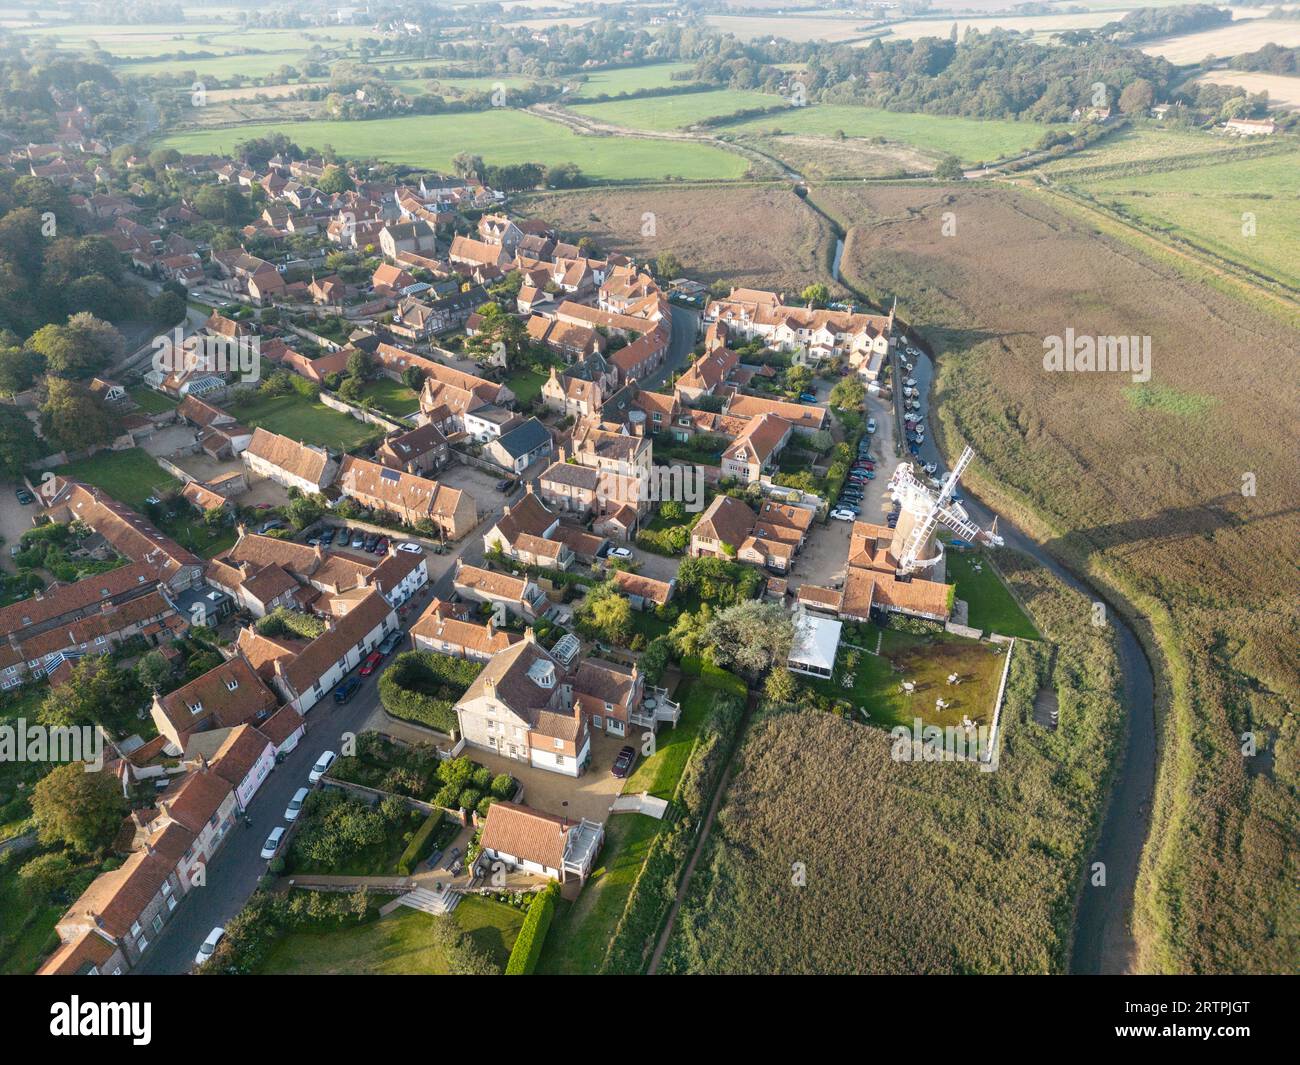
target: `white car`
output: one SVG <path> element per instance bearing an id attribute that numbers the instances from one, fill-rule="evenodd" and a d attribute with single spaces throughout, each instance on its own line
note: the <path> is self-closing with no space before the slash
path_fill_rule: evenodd
<path id="1" fill-rule="evenodd" d="M 876 433 L 876 423 L 874 417 L 868 419 L 866 430 L 868 434 Z"/>
<path id="2" fill-rule="evenodd" d="M 917 383 L 913 377 L 908 377 L 904 382 L 907 387 L 915 388 Z"/>
<path id="3" fill-rule="evenodd" d="M 849 510 L 837 508 L 831 511 L 829 515 L 831 519 L 843 521 L 856 521 L 858 516 Z"/>
<path id="4" fill-rule="evenodd" d="M 423 552 L 423 548 L 418 544 L 410 542 L 405 542 L 397 546 L 399 550 L 407 553 L 418 554 Z"/>
<path id="5" fill-rule="evenodd" d="M 309 788 L 304 787 L 297 790 L 286 809 L 284 816 L 287 821 L 291 822 L 295 821 L 310 792 Z"/>
<path id="6" fill-rule="evenodd" d="M 922 467 L 927 474 L 933 475 L 937 473 L 938 465 L 932 462 L 927 462 L 922 465 Z"/>
<path id="7" fill-rule="evenodd" d="M 322 754 L 313 767 L 309 774 L 309 783 L 317 783 L 325 774 L 336 757 L 335 752 L 327 751 Z"/>
<path id="8" fill-rule="evenodd" d="M 278 826 L 269 835 L 260 853 L 261 858 L 269 860 L 274 858 L 287 830 L 282 826 Z"/>
<path id="9" fill-rule="evenodd" d="M 195 965 L 202 965 L 211 957 L 220 941 L 224 936 L 226 930 L 222 927 L 218 926 L 213 928 L 199 949 L 195 957 Z"/>
<path id="10" fill-rule="evenodd" d="M 629 559 L 633 557 L 631 550 L 623 547 L 613 547 L 609 552 L 609 557 L 620 559 Z"/>

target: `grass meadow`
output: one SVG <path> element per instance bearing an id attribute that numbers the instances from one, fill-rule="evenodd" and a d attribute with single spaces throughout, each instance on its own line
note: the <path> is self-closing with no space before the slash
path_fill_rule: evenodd
<path id="1" fill-rule="evenodd" d="M 501 165 L 533 161 L 545 164 L 576 163 L 587 177 L 602 181 L 663 178 L 670 175 L 690 179 L 727 179 L 741 177 L 749 165 L 743 158 L 707 145 L 604 136 L 580 136 L 559 125 L 523 111 L 498 109 L 486 112 L 342 122 L 315 121 L 245 125 L 183 133 L 166 138 L 164 144 L 186 152 L 228 152 L 238 142 L 275 132 L 287 134 L 303 148 L 331 145 L 342 155 L 380 159 L 399 164 L 450 171 L 452 158 L 462 150 L 479 154 L 489 163 Z"/>

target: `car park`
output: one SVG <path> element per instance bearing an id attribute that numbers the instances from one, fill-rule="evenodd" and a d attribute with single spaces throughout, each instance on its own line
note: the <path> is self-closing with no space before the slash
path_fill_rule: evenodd
<path id="1" fill-rule="evenodd" d="M 348 677 L 341 682 L 334 690 L 333 695 L 335 702 L 341 705 L 349 701 L 359 687 L 361 681 L 356 677 Z"/>
<path id="2" fill-rule="evenodd" d="M 383 659 L 383 654 L 377 650 L 369 654 L 362 664 L 359 672 L 362 677 L 370 676 L 375 670 Z"/>
<path id="3" fill-rule="evenodd" d="M 218 926 L 212 929 L 200 947 L 195 957 L 195 965 L 202 965 L 212 956 L 216 948 L 225 934 L 225 928 Z"/>
<path id="4" fill-rule="evenodd" d="M 634 748 L 629 745 L 623 747 L 616 757 L 611 770 L 613 776 L 621 779 L 627 777 L 635 761 L 636 753 Z"/>
<path id="5" fill-rule="evenodd" d="M 375 553 L 380 539 L 379 535 L 372 533 L 366 536 L 363 544 L 365 552 L 370 553 Z"/>
<path id="6" fill-rule="evenodd" d="M 336 756 L 335 752 L 331 751 L 325 751 L 316 762 L 309 774 L 309 783 L 316 783 L 325 775 Z"/>
<path id="7" fill-rule="evenodd" d="M 269 860 L 274 858 L 283 840 L 286 830 L 283 826 L 277 826 L 270 834 L 264 844 L 260 854 L 261 858 Z"/>
<path id="8" fill-rule="evenodd" d="M 422 553 L 423 549 L 421 545 L 411 542 L 405 542 L 398 545 L 398 550 L 403 552 L 415 554 Z"/>
<path id="9" fill-rule="evenodd" d="M 310 788 L 302 787 L 297 790 L 293 796 L 285 812 L 284 816 L 287 821 L 292 822 L 296 819 L 310 792 Z"/>

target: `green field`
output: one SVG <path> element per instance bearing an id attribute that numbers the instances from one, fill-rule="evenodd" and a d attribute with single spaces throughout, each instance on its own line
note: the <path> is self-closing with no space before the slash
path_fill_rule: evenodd
<path id="1" fill-rule="evenodd" d="M 707 145 L 610 137 L 580 136 L 559 125 L 523 111 L 498 109 L 485 112 L 344 122 L 267 123 L 189 132 L 169 137 L 162 143 L 188 153 L 228 153 L 238 141 L 281 132 L 306 149 L 331 144 L 341 155 L 377 158 L 400 164 L 450 171 L 452 157 L 463 151 L 481 155 L 487 163 L 502 165 L 533 161 L 545 164 L 575 163 L 588 177 L 598 180 L 658 179 L 670 175 L 689 179 L 741 177 L 748 165 L 743 158 Z"/>
<path id="2" fill-rule="evenodd" d="M 1058 159 L 1041 164 L 1039 169 L 1051 176 L 1066 179 L 1069 174 L 1080 169 L 1102 166 L 1118 166 L 1151 162 L 1165 162 L 1180 157 L 1217 153 L 1241 147 L 1240 142 L 1198 131 L 1166 128 L 1150 123 L 1135 126 L 1119 131 L 1077 152 L 1071 152 Z"/>
<path id="3" fill-rule="evenodd" d="M 118 451 L 102 451 L 90 458 L 71 463 L 57 469 L 55 473 L 101 488 L 116 500 L 138 511 L 142 511 L 147 497 L 165 492 L 180 490 L 181 483 L 163 470 L 149 454 L 137 448 Z"/>
<path id="4" fill-rule="evenodd" d="M 515 395 L 517 404 L 521 408 L 527 407 L 538 394 L 548 378 L 529 369 L 519 369 L 506 378 L 505 383 Z"/>
<path id="5" fill-rule="evenodd" d="M 588 97 L 602 95 L 612 95 L 649 89 L 667 88 L 683 83 L 672 79 L 672 75 L 690 71 L 695 64 L 689 63 L 663 63 L 635 67 L 589 72 L 583 82 L 572 82 L 571 96 Z"/>
<path id="6" fill-rule="evenodd" d="M 1300 286 L 1300 212 L 1296 205 L 1300 194 L 1300 151 L 1251 159 L 1228 160 L 1182 169 L 1093 180 L 1081 176 L 1076 183 L 1106 205 L 1118 204 L 1129 215 L 1185 238 L 1225 258 L 1295 286 Z"/>
<path id="7" fill-rule="evenodd" d="M 267 974 L 302 975 L 368 974 L 389 975 L 447 975 L 447 962 L 429 940 L 428 931 L 432 922 L 450 919 L 403 907 L 388 916 L 325 931 L 288 933 L 279 939 L 258 971 Z M 503 968 L 524 917 L 522 912 L 487 898 L 466 896 L 450 917 L 469 934 L 474 943 Z"/>
<path id="8" fill-rule="evenodd" d="M 230 413 L 251 427 L 262 427 L 295 440 L 340 451 L 350 451 L 382 435 L 382 430 L 292 392 L 285 396 L 269 397 L 258 394 L 227 407 Z"/>
<path id="9" fill-rule="evenodd" d="M 812 105 L 775 116 L 762 116 L 725 127 L 727 132 L 738 135 L 763 135 L 775 130 L 788 134 L 834 137 L 841 131 L 848 137 L 861 138 L 881 137 L 939 155 L 955 154 L 964 162 L 971 163 L 1015 155 L 1035 145 L 1051 127 L 1034 123 L 1002 120 L 981 120 L 952 116 L 897 112 L 844 105 Z"/>
<path id="10" fill-rule="evenodd" d="M 478 91 L 490 93 L 499 85 L 509 89 L 523 89 L 538 79 L 514 75 L 476 77 L 436 76 L 432 78 L 406 77 L 391 79 L 389 83 L 412 95 L 425 94 L 443 94 L 445 90 L 454 89 L 461 92 Z"/>
<path id="11" fill-rule="evenodd" d="M 575 113 L 594 120 L 627 128 L 663 131 L 685 128 L 704 119 L 752 108 L 779 106 L 787 102 L 782 97 L 758 92 L 726 89 L 712 91 L 574 105 L 572 109 Z"/>
<path id="12" fill-rule="evenodd" d="M 178 403 L 165 394 L 146 386 L 140 386 L 128 390 L 128 394 L 131 400 L 146 413 L 161 413 L 174 409 Z"/>
<path id="13" fill-rule="evenodd" d="M 947 576 L 956 586 L 956 598 L 967 602 L 969 607 L 968 626 L 990 632 L 1026 639 L 1038 639 L 1039 635 L 1032 622 L 1016 602 L 993 568 L 985 553 L 971 551 L 961 552 L 948 549 L 945 558 Z M 974 568 L 977 563 L 981 567 L 978 572 Z"/>

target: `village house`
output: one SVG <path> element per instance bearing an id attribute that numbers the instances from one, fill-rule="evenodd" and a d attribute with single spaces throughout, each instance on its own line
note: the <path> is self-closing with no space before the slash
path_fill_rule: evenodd
<path id="1" fill-rule="evenodd" d="M 600 823 L 585 819 L 575 822 L 510 802 L 496 802 L 490 808 L 480 836 L 483 857 L 489 862 L 503 862 L 508 866 L 563 882 L 574 879 L 585 881 L 603 841 L 605 831 Z"/>
<path id="2" fill-rule="evenodd" d="M 487 554 L 499 549 L 505 556 L 525 565 L 564 570 L 574 562 L 574 552 L 556 535 L 560 524 L 559 517 L 547 509 L 530 484 L 526 488 L 525 494 L 515 503 L 505 505 L 501 519 L 484 535 L 484 549 Z"/>
<path id="3" fill-rule="evenodd" d="M 416 429 L 404 432 L 398 431 L 390 434 L 376 450 L 375 459 L 384 466 L 418 475 L 434 474 L 448 462 L 449 454 L 447 438 L 436 425 L 429 423 Z"/>
<path id="4" fill-rule="evenodd" d="M 406 252 L 431 255 L 436 253 L 436 236 L 434 228 L 429 222 L 422 219 L 417 219 L 409 221 L 388 223 L 380 230 L 378 243 L 386 259 L 395 260 L 400 252 Z"/>
<path id="5" fill-rule="evenodd" d="M 510 473 L 521 474 L 535 463 L 547 458 L 553 451 L 553 441 L 549 431 L 537 418 L 531 417 L 483 445 L 483 457 Z"/>
<path id="6" fill-rule="evenodd" d="M 248 447 L 241 453 L 241 459 L 252 475 L 270 479 L 287 488 L 294 487 L 307 494 L 317 494 L 334 481 L 339 466 L 325 449 L 300 443 L 258 427 L 254 431 Z"/>
<path id="7" fill-rule="evenodd" d="M 523 638 L 498 627 L 494 618 L 490 617 L 482 624 L 470 619 L 470 610 L 456 610 L 454 605 L 435 598 L 410 628 L 413 649 L 433 652 L 479 661 L 486 661 Z"/>
<path id="8" fill-rule="evenodd" d="M 468 565 L 457 559 L 453 582 L 454 589 L 461 598 L 473 602 L 493 604 L 500 604 L 511 613 L 527 621 L 533 621 L 549 607 L 545 594 L 535 582 L 526 577 L 515 577 L 506 573 Z"/>
<path id="9" fill-rule="evenodd" d="M 446 540 L 459 540 L 477 524 L 478 514 L 474 499 L 468 493 L 420 476 L 347 454 L 343 459 L 338 476 L 338 486 L 341 493 L 369 508 L 391 514 L 408 526 L 415 526 L 424 521 L 431 522 Z"/>
<path id="10" fill-rule="evenodd" d="M 249 722 L 256 723 L 269 717 L 277 708 L 276 696 L 261 681 L 245 657 L 237 655 L 166 696 L 154 695 L 150 713 L 160 734 L 166 737 L 173 754 L 181 754 L 192 735 L 214 729 L 226 729 Z"/>
<path id="11" fill-rule="evenodd" d="M 856 367 L 870 361 L 873 352 L 879 357 L 887 353 L 893 329 L 893 313 L 887 316 L 786 305 L 778 294 L 762 290 L 734 288 L 727 298 L 708 302 L 703 317 L 704 323 L 723 323 L 730 333 L 747 339 L 760 338 L 770 347 L 783 351 L 802 351 L 811 362 L 843 357 Z"/>
<path id="12" fill-rule="evenodd" d="M 722 476 L 746 485 L 757 482 L 764 472 L 768 471 L 776 457 L 789 441 L 794 427 L 789 422 L 774 414 L 765 413 L 751 419 L 745 429 L 723 452 L 720 464 Z"/>

